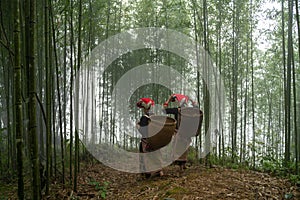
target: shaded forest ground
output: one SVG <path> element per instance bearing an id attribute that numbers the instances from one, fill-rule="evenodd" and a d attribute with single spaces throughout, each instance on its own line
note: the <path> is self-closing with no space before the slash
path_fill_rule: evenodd
<path id="1" fill-rule="evenodd" d="M 78 192 L 76 193 L 69 188 L 62 188 L 62 185 L 57 182 L 52 182 L 50 195 L 43 198 L 52 200 L 63 199 L 102 199 L 102 198 L 114 200 L 128 200 L 132 199 L 143 200 L 149 199 L 154 200 L 179 200 L 184 199 L 188 200 L 197 199 L 300 199 L 300 189 L 293 185 L 286 179 L 270 176 L 269 174 L 246 170 L 237 170 L 222 168 L 221 167 L 207 168 L 201 165 L 193 165 L 181 173 L 178 166 L 169 166 L 163 169 L 165 174 L 163 177 L 153 177 L 149 179 L 143 179 L 140 175 L 121 172 L 111 169 L 100 164 L 90 164 L 83 167 L 78 178 Z M 14 191 L 5 193 L 7 198 L 2 199 L 16 199 L 16 186 Z"/>

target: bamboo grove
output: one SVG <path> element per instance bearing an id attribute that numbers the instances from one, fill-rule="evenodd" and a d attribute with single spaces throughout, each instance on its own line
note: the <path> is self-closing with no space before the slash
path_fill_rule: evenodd
<path id="1" fill-rule="evenodd" d="M 80 164 L 88 155 L 79 136 L 82 130 L 76 130 L 75 122 L 81 120 L 73 113 L 74 101 L 75 78 L 82 63 L 96 46 L 109 37 L 128 29 L 147 27 L 161 27 L 175 30 L 194 38 L 211 56 L 223 78 L 228 102 L 225 106 L 223 128 L 215 133 L 216 142 L 207 162 L 234 167 L 242 166 L 270 172 L 299 175 L 300 144 L 299 131 L 300 87 L 299 78 L 300 70 L 299 61 L 300 51 L 299 0 L 235 0 L 212 1 L 206 0 L 157 0 L 153 1 L 141 0 L 62 0 L 14 0 L 0 2 L 0 114 L 0 180 L 7 183 L 18 181 L 18 195 L 21 200 L 27 197 L 34 199 L 41 199 L 42 195 L 49 193 L 52 180 L 56 179 L 65 185 L 72 185 L 75 192 L 77 188 L 77 176 L 80 171 Z M 110 94 L 116 83 L 127 71 L 144 63 L 162 63 L 172 67 L 191 80 L 196 80 L 193 84 L 198 95 L 197 100 L 205 115 L 203 132 L 192 142 L 196 152 L 205 145 L 204 133 L 208 129 L 209 113 L 209 98 L 207 89 L 199 74 L 191 75 L 189 65 L 180 57 L 168 52 L 150 49 L 127 53 L 115 61 L 105 71 L 103 81 L 99 83 L 99 94 L 97 94 L 101 107 L 95 109 L 101 116 L 98 133 L 98 140 L 117 144 L 128 150 L 137 149 L 138 141 L 133 137 L 129 137 L 121 131 L 120 141 L 115 138 L 116 129 L 123 130 L 125 126 L 113 114 Z M 161 103 L 170 93 L 169 89 L 153 84 L 138 89 L 132 96 L 132 103 L 141 96 L 151 93 Z M 132 105 L 132 112 L 136 120 L 140 114 Z M 181 92 L 185 89 L 182 85 Z"/>

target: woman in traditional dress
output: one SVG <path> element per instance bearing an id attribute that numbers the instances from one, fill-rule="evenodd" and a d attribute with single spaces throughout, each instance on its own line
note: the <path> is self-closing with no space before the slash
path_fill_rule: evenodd
<path id="1" fill-rule="evenodd" d="M 181 108 L 187 106 L 189 99 L 189 97 L 181 94 L 171 94 L 168 99 L 163 105 L 163 112 L 167 114 L 172 114 L 177 122 L 175 132 L 175 138 L 174 143 L 173 156 L 175 161 L 176 162 L 174 163 L 179 165 L 181 170 L 188 168 L 186 166 L 188 154 L 188 149 L 191 142 L 191 137 L 185 137 L 185 135 L 184 134 L 178 135 L 177 132 L 180 126 L 181 120 Z M 172 108 L 168 107 L 170 102 L 177 102 L 177 106 Z M 194 104 L 193 100 L 192 103 Z M 179 153 L 180 155 L 177 154 Z"/>
<path id="2" fill-rule="evenodd" d="M 139 132 L 142 134 L 142 137 L 139 148 L 140 153 L 144 153 L 151 152 L 155 151 L 147 141 L 148 136 L 149 138 L 148 131 L 148 127 L 150 120 L 150 116 L 154 114 L 151 112 L 151 108 L 155 105 L 154 101 L 150 98 L 140 98 L 136 105 L 140 108 L 143 109 L 143 116 L 142 116 L 137 124 Z M 160 165 L 161 165 L 161 155 L 159 151 L 160 150 L 157 150 L 152 157 L 142 157 L 140 161 L 141 165 L 141 171 L 147 171 L 147 169 L 151 164 L 155 163 L 155 166 Z M 163 172 L 162 169 L 158 169 L 160 170 L 150 172 L 146 172 L 142 174 L 147 178 L 151 177 L 152 176 L 163 176 Z"/>

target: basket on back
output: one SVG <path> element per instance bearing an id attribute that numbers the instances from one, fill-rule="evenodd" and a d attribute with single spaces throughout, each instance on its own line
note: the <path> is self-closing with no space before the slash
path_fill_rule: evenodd
<path id="1" fill-rule="evenodd" d="M 148 144 L 150 145 L 153 150 L 156 150 L 161 148 L 167 145 L 171 140 L 175 130 L 176 126 L 176 120 L 170 117 L 162 116 L 152 116 L 151 115 L 150 120 L 148 127 L 148 133 L 149 137 L 147 139 Z"/>
<path id="2" fill-rule="evenodd" d="M 186 137 L 189 137 L 198 136 L 201 130 L 202 123 L 203 119 L 203 113 L 199 108 L 189 107 L 183 107 L 185 108 L 181 108 L 181 113 L 180 111 L 178 122 L 179 120 L 180 126 L 178 131 L 182 136 Z"/>

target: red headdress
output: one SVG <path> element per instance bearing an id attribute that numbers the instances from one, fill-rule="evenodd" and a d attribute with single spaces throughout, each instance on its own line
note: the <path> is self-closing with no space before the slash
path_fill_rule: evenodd
<path id="1" fill-rule="evenodd" d="M 153 100 L 150 98 L 140 98 L 138 102 L 136 103 L 137 107 L 142 108 L 148 109 L 155 104 L 154 100 Z"/>

